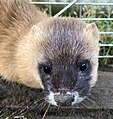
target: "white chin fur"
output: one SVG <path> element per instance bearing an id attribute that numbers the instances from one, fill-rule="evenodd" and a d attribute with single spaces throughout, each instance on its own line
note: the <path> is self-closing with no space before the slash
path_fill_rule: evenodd
<path id="1" fill-rule="evenodd" d="M 85 98 L 86 97 L 80 97 L 78 92 L 76 91 L 73 93 L 74 97 L 74 101 L 72 102 L 72 106 L 83 101 Z"/>
<path id="2" fill-rule="evenodd" d="M 54 94 L 51 90 L 50 93 L 47 97 L 46 95 L 45 99 L 46 101 L 53 105 L 58 106 L 55 100 L 54 99 Z"/>
<path id="3" fill-rule="evenodd" d="M 74 96 L 74 100 L 71 105 L 72 106 L 83 101 L 85 98 L 86 97 L 80 97 L 78 92 L 76 91 L 72 93 L 71 92 L 67 92 L 67 94 L 72 94 Z M 54 94 L 51 90 L 49 94 L 49 95 L 45 97 L 45 100 L 51 104 L 57 106 L 58 106 L 57 103 L 54 98 Z M 59 92 L 58 94 L 60 94 Z M 56 94 L 56 93 L 55 92 L 55 94 Z"/>

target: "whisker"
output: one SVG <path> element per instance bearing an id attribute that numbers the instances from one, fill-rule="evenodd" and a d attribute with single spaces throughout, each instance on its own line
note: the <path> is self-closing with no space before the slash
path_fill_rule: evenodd
<path id="1" fill-rule="evenodd" d="M 81 115 L 83 114 L 77 113 L 79 114 L 78 118 L 83 119 L 85 118 Z"/>
<path id="2" fill-rule="evenodd" d="M 40 98 L 42 99 L 36 101 L 37 103 L 43 100 L 44 100 L 44 98 Z"/>
<path id="3" fill-rule="evenodd" d="M 20 115 L 22 114 L 29 109 L 32 110 L 30 108 L 34 106 L 37 102 L 36 100 L 35 102 L 31 102 L 28 106 L 23 109 L 19 109 L 19 110 L 14 112 L 11 116 L 17 115 L 21 114 Z M 43 100 L 43 98 L 39 100 L 37 101 L 39 102 Z"/>
<path id="4" fill-rule="evenodd" d="M 105 90 L 109 90 L 113 89 L 113 87 L 102 87 L 100 88 L 101 87 L 97 88 L 96 89 L 100 90 L 98 89 Z"/>
<path id="5" fill-rule="evenodd" d="M 81 119 L 85 119 L 84 118 L 81 114 L 80 118 L 81 116 Z"/>
<path id="6" fill-rule="evenodd" d="M 99 107 L 96 103 L 96 102 L 92 100 L 88 97 L 86 99 L 92 103 L 94 104 L 94 107 L 95 105 L 98 109 Z"/>
<path id="7" fill-rule="evenodd" d="M 44 98 L 43 98 L 39 100 L 34 102 L 30 107 L 29 105 L 30 109 L 32 106 L 37 106 L 40 102 L 44 100 Z"/>
<path id="8" fill-rule="evenodd" d="M 48 104 L 48 106 L 42 118 L 43 119 L 44 119 L 50 107 L 50 104 Z"/>
<path id="9" fill-rule="evenodd" d="M 92 91 L 90 91 L 90 95 L 87 97 L 89 97 L 96 99 L 94 98 L 100 96 L 96 93 L 98 92 Z"/>
<path id="10" fill-rule="evenodd" d="M 50 109 L 49 107 L 50 113 L 51 111 L 53 108 L 54 107 L 50 105 Z"/>
<path id="11" fill-rule="evenodd" d="M 75 107 L 78 108 L 79 108 L 78 104 L 76 104 Z"/>
<path id="12" fill-rule="evenodd" d="M 44 104 L 45 104 L 46 101 L 44 100 L 43 102 L 39 103 L 36 104 L 35 107 L 39 107 L 38 108 Z"/>
<path id="13" fill-rule="evenodd" d="M 96 84 L 97 83 L 104 82 L 106 80 L 97 80 Z"/>
<path id="14" fill-rule="evenodd" d="M 28 109 L 22 112 L 21 115 L 24 115 L 30 111 L 36 108 L 37 106 L 37 105 L 35 106 L 32 105 L 33 108 L 31 110 L 31 106 L 30 109 Z M 41 102 L 40 105 L 38 105 L 38 108 L 45 103 Z"/>
<path id="15" fill-rule="evenodd" d="M 48 103 L 45 101 L 43 102 L 38 106 L 39 110 L 40 113 Z M 40 108 L 39 109 L 39 107 L 40 107 Z"/>
<path id="16" fill-rule="evenodd" d="M 1 119 L 5 116 L 8 111 L 7 108 L 5 111 L 4 108 L 1 114 L 0 112 L 0 117 Z"/>
<path id="17" fill-rule="evenodd" d="M 35 108 L 35 105 L 38 105 L 36 104 L 43 100 L 43 98 L 37 101 L 33 102 L 32 102 L 26 107 L 24 109 L 14 112 L 12 116 L 17 115 L 23 115 L 27 113 L 34 108 Z"/>
<path id="18" fill-rule="evenodd" d="M 87 105 L 82 102 L 81 105 L 82 105 L 86 108 L 89 108 Z"/>

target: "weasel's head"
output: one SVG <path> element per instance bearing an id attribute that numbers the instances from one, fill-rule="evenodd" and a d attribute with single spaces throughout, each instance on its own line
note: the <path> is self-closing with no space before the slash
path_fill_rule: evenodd
<path id="1" fill-rule="evenodd" d="M 90 89 L 95 83 L 97 79 L 98 58 L 99 50 L 99 43 L 98 45 L 99 37 L 98 30 L 95 24 L 94 23 L 90 24 L 87 24 L 77 19 L 71 18 L 67 19 L 67 18 L 51 18 L 45 22 L 41 23 L 37 26 L 32 27 L 32 36 L 34 37 L 33 41 L 34 51 L 34 60 L 36 65 L 35 69 L 35 73 L 37 73 L 40 78 L 39 81 L 41 81 L 44 88 L 45 100 L 49 102 L 50 104 L 58 106 L 71 106 L 83 101 L 88 94 Z"/>

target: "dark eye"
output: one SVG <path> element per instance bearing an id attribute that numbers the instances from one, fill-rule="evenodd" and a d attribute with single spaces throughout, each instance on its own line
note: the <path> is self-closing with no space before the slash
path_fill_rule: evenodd
<path id="1" fill-rule="evenodd" d="M 82 72 L 87 70 L 89 65 L 89 63 L 88 62 L 84 62 L 80 64 L 80 71 L 82 71 Z"/>
<path id="2" fill-rule="evenodd" d="M 49 74 L 50 74 L 52 69 L 51 66 L 42 66 L 44 73 Z"/>

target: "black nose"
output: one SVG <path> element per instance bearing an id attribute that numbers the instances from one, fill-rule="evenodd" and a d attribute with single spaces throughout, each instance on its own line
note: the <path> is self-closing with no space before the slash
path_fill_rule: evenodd
<path id="1" fill-rule="evenodd" d="M 56 101 L 58 106 L 71 106 L 72 104 L 73 101 L 74 103 L 74 96 L 70 95 L 55 95 L 55 101 Z"/>

